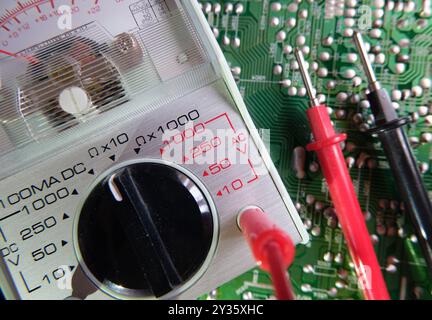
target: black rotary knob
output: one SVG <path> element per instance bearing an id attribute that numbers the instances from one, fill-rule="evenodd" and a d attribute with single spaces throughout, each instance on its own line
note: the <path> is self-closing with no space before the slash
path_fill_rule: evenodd
<path id="1" fill-rule="evenodd" d="M 169 165 L 152 162 L 142 162 L 127 165 L 109 173 L 95 186 L 82 206 L 77 223 L 77 252 L 86 273 L 102 290 L 121 298 L 158 298 L 178 291 L 202 272 L 213 248 L 215 223 L 211 206 L 201 186 L 182 171 Z"/>

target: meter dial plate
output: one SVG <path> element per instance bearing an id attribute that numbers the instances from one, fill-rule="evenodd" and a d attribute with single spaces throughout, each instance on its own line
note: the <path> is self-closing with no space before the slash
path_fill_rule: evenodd
<path id="1" fill-rule="evenodd" d="M 194 126 L 203 125 L 215 136 L 223 130 L 228 131 L 245 129 L 242 119 L 232 108 L 231 101 L 221 94 L 224 84 L 220 82 L 199 90 L 160 109 L 137 117 L 126 125 L 120 127 L 101 137 L 89 139 L 83 146 L 70 146 L 69 153 L 61 155 L 0 182 L 0 192 L 3 201 L 18 202 L 12 205 L 5 203 L 6 209 L 0 210 L 1 228 L 0 246 L 4 248 L 5 260 L 21 298 L 30 299 L 63 299 L 78 293 L 79 298 L 97 299 L 110 297 L 92 287 L 88 278 L 82 275 L 73 245 L 73 222 L 80 206 L 97 177 L 112 167 L 132 160 L 161 159 L 161 150 L 165 147 L 158 129 L 184 116 L 195 118 Z M 178 297 L 185 298 L 194 298 L 224 283 L 254 266 L 254 261 L 236 223 L 237 212 L 249 204 L 258 205 L 271 214 L 273 219 L 285 228 L 296 243 L 301 242 L 301 236 L 287 210 L 286 206 L 267 171 L 256 173 L 261 157 L 251 139 L 238 145 L 224 144 L 220 148 L 226 148 L 226 154 L 239 155 L 248 143 L 250 162 L 234 164 L 228 169 L 212 175 L 209 163 L 200 163 L 200 155 L 193 164 L 179 164 L 201 180 L 214 201 L 219 222 L 218 248 L 205 274 L 188 290 Z M 187 149 L 191 152 L 210 142 L 204 138 L 195 142 Z"/>

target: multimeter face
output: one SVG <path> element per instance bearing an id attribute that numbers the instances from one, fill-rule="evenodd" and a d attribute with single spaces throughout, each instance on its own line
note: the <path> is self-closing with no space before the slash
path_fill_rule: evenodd
<path id="1" fill-rule="evenodd" d="M 0 216 L 1 282 L 7 297 L 21 299 L 106 299 L 195 298 L 246 271 L 255 264 L 236 224 L 237 213 L 246 206 L 256 205 L 271 213 L 274 220 L 280 222 L 296 243 L 308 241 L 305 231 L 288 195 L 261 157 L 266 151 L 250 135 L 253 125 L 248 125 L 233 97 L 239 95 L 236 88 L 222 76 L 228 67 L 214 58 L 219 54 L 202 19 L 197 4 L 175 0 L 50 1 L 1 1 L 0 48 L 7 58 L 1 60 L 0 117 Z"/>
<path id="2" fill-rule="evenodd" d="M 159 19 L 170 12 L 169 1 L 162 1 L 110 0 L 106 1 L 90 0 L 56 0 L 26 1 L 4 0 L 1 5 L 2 13 L 0 33 L 1 49 L 16 53 L 72 29 L 95 21 L 109 33 L 115 35 L 132 30 L 138 27 Z"/>

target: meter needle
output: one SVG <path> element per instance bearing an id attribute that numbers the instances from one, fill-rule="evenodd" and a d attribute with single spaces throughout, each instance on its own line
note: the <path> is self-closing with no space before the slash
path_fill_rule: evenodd
<path id="1" fill-rule="evenodd" d="M 24 60 L 33 64 L 36 64 L 38 61 L 35 57 L 31 56 L 21 56 L 11 52 L 3 50 L 0 49 L 0 54 L 6 55 L 8 56 L 22 60 Z"/>

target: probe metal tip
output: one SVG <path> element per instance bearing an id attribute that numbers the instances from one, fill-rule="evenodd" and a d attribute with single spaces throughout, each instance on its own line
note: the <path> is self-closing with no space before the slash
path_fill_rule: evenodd
<path id="1" fill-rule="evenodd" d="M 312 107 L 313 106 L 319 106 L 320 104 L 319 99 L 316 97 L 316 93 L 314 88 L 313 87 L 312 82 L 310 76 L 306 67 L 306 61 L 305 63 L 304 57 L 301 51 L 297 48 L 295 48 L 294 51 L 295 56 L 297 61 L 299 65 L 300 72 L 303 79 L 304 84 L 311 102 Z"/>
<path id="2" fill-rule="evenodd" d="M 368 56 L 368 52 L 367 51 L 361 34 L 359 31 L 355 31 L 354 34 L 354 41 L 360 56 L 364 70 L 365 73 L 368 79 L 369 85 L 369 89 L 372 91 L 379 90 L 380 88 L 379 82 L 377 81 L 376 76 L 373 70 L 373 68 Z"/>

